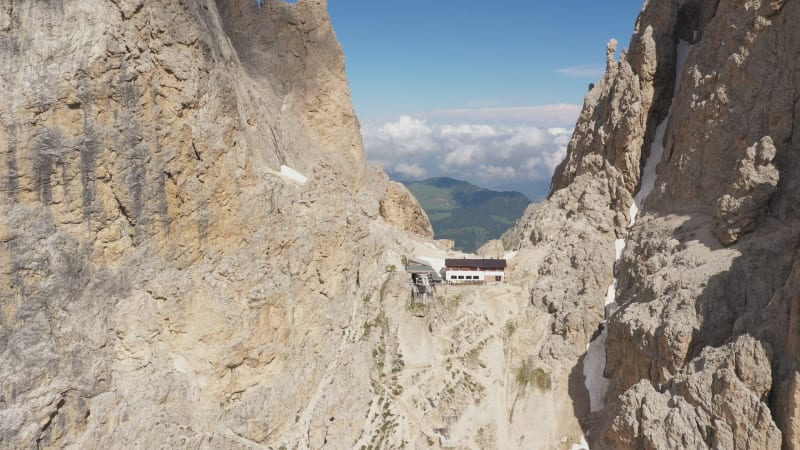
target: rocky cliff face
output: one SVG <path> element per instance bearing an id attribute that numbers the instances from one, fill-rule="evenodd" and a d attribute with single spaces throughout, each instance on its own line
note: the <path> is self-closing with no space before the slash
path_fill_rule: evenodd
<path id="1" fill-rule="evenodd" d="M 524 220 L 506 236 L 506 244 L 536 247 L 559 241 L 551 255 L 554 271 L 541 270 L 530 300 L 551 314 L 551 340 L 582 353 L 592 323 L 600 323 L 604 296 L 599 290 L 618 276 L 606 299 L 605 330 L 595 342 L 605 346 L 604 383 L 594 393 L 606 402 L 582 411 L 592 448 L 799 448 L 798 379 L 796 308 L 798 299 L 797 268 L 800 243 L 798 174 L 800 158 L 797 118 L 800 95 L 800 36 L 792 30 L 800 15 L 797 3 L 778 1 L 680 1 L 646 2 L 629 47 L 618 61 L 613 59 L 616 43 L 610 43 L 607 74 L 588 95 L 566 158 L 555 174 L 550 200 L 531 209 Z M 589 228 L 583 241 L 552 232 L 553 222 Z M 577 367 L 588 377 L 591 349 Z M 613 263 L 614 237 L 619 238 L 620 261 Z M 571 207 L 564 197 L 577 199 L 580 208 Z"/>
<path id="2" fill-rule="evenodd" d="M 405 255 L 444 259 L 447 249 L 430 240 L 430 223 L 406 190 L 366 167 L 344 73 L 344 60 L 321 0 L 282 2 L 101 0 L 62 1 L 0 0 L 0 187 L 0 448 L 437 448 L 571 448 L 584 434 L 593 448 L 798 448 L 800 437 L 800 225 L 800 158 L 797 119 L 800 85 L 796 1 L 647 1 L 627 51 L 615 59 L 616 42 L 609 45 L 606 75 L 588 95 L 566 158 L 555 174 L 550 199 L 534 206 L 502 240 L 510 262 L 507 285 L 442 290 L 426 305 L 411 301 L 406 276 L 396 270 Z"/>
<path id="3" fill-rule="evenodd" d="M 427 238 L 434 238 L 434 233 L 432 225 L 419 202 L 405 187 L 402 183 L 389 181 L 388 176 L 382 173 L 376 173 L 375 179 L 378 180 L 380 188 L 377 190 L 381 193 L 380 214 L 385 220 L 403 229 Z"/>
<path id="4" fill-rule="evenodd" d="M 325 389 L 339 390 L 351 383 L 353 394 L 338 413 L 349 416 L 348 407 L 362 410 L 369 392 L 368 373 L 356 384 L 342 374 L 367 371 L 355 355 L 370 351 L 357 342 L 371 294 L 382 283 L 385 265 L 399 262 L 405 233 L 385 221 L 380 212 L 404 201 L 419 228 L 431 227 L 422 211 L 393 186 L 391 198 L 383 198 L 388 181 L 368 171 L 344 73 L 344 58 L 329 21 L 325 1 L 304 0 L 293 6 L 279 1 L 185 1 L 99 0 L 50 2 L 2 0 L 0 12 L 0 180 L 0 448 L 251 448 L 274 443 L 309 447 L 309 429 L 333 430 L 332 446 L 354 441 L 360 430 L 334 423 Z M 309 178 L 306 184 L 281 174 L 281 166 L 291 167 Z"/>

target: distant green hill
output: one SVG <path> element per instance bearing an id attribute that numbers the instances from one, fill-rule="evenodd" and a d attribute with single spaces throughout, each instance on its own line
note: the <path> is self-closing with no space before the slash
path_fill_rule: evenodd
<path id="1" fill-rule="evenodd" d="M 473 252 L 489 240 L 498 238 L 506 231 L 513 226 L 531 202 L 527 197 L 518 192 L 498 192 L 479 187 L 463 181 L 443 177 L 404 183 L 418 200 L 430 219 L 437 239 L 451 239 L 455 241 L 455 248 L 464 251 Z"/>

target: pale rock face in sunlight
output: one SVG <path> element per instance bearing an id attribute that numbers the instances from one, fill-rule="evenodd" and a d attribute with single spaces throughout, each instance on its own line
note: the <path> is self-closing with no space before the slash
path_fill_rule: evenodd
<path id="1" fill-rule="evenodd" d="M 609 42 L 605 75 L 587 94 L 584 104 L 436 111 L 361 128 L 354 112 L 341 48 L 332 29 L 325 0 L 197 0 L 180 2 L 0 0 L 0 269 L 0 448 L 353 449 L 365 448 L 606 449 L 675 448 L 800 449 L 800 226 L 800 59 L 800 2 L 646 2 L 628 50 Z M 463 286 L 440 285 L 422 297 L 408 270 L 439 270 L 447 259 L 473 257 L 450 249 L 454 243 L 434 240 L 430 220 L 407 189 L 367 163 L 367 158 L 410 178 L 452 173 L 481 180 L 553 180 L 549 198 L 531 206 L 506 234 L 478 250 L 486 258 L 507 258 L 506 281 Z M 565 68 L 578 75 L 590 68 Z"/>

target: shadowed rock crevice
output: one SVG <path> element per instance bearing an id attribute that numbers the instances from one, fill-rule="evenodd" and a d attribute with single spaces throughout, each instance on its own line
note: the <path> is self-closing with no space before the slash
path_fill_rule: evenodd
<path id="1" fill-rule="evenodd" d="M 667 393 L 671 382 L 706 351 L 728 345 L 742 336 L 753 336 L 771 350 L 762 370 L 770 369 L 773 381 L 769 387 L 773 399 L 761 398 L 760 402 L 770 407 L 772 419 L 762 421 L 763 413 L 736 420 L 751 420 L 756 434 L 769 431 L 773 420 L 784 433 L 794 433 L 797 414 L 791 401 L 797 369 L 796 357 L 788 348 L 796 338 L 791 336 L 791 305 L 795 296 L 786 286 L 791 283 L 796 250 L 800 241 L 797 225 L 780 219 L 778 210 L 761 218 L 756 228 L 734 245 L 724 249 L 714 235 L 716 226 L 709 214 L 698 213 L 688 217 L 645 216 L 632 234 L 623 258 L 618 295 L 623 307 L 610 322 L 606 375 L 613 379 L 609 397 L 621 400 L 605 412 L 607 420 L 626 415 L 647 399 L 648 395 L 634 401 L 631 397 L 641 383 L 651 383 L 658 392 Z M 733 429 L 732 435 L 713 438 L 730 439 L 725 448 L 750 448 L 740 442 L 733 447 L 727 447 L 745 431 Z M 777 448 L 781 445 L 771 440 L 757 444 L 762 448 Z M 707 426 L 718 432 L 723 424 L 712 420 Z M 619 440 L 621 435 L 614 434 L 610 439 Z M 670 439 L 668 432 L 659 439 Z M 774 396 L 777 389 L 783 397 Z"/>
<path id="2" fill-rule="evenodd" d="M 6 192 L 8 195 L 7 200 L 12 202 L 16 200 L 18 187 L 17 144 L 17 128 L 15 124 L 11 123 L 12 124 L 4 124 L 6 131 L 7 146 L 5 158 L 6 168 L 7 173 L 6 178 Z"/>
<path id="3" fill-rule="evenodd" d="M 97 161 L 97 156 L 101 150 L 100 137 L 93 124 L 89 121 L 90 107 L 84 102 L 84 111 L 83 138 L 80 144 L 80 175 L 82 208 L 84 220 L 89 224 L 93 216 L 95 216 L 98 210 L 95 200 L 97 196 L 95 183 L 96 178 L 96 174 L 95 170 Z"/>

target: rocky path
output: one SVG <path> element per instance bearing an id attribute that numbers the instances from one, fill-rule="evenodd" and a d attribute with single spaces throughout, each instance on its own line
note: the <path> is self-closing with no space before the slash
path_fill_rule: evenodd
<path id="1" fill-rule="evenodd" d="M 288 448 L 305 450 L 313 448 L 317 411 L 324 407 L 326 395 L 335 395 L 336 376 L 353 356 L 353 352 L 366 351 L 371 352 L 370 391 L 363 418 L 353 425 L 361 430 L 352 448 L 437 448 L 443 444 L 452 444 L 465 449 L 503 448 L 551 448 L 554 441 L 567 442 L 556 432 L 561 415 L 569 412 L 569 405 L 558 405 L 558 398 L 566 398 L 566 386 L 544 389 L 519 381 L 522 366 L 539 367 L 551 372 L 536 356 L 548 324 L 547 316 L 530 305 L 527 287 L 512 283 L 478 286 L 449 286 L 440 288 L 436 299 L 421 314 L 408 303 L 408 287 L 399 271 L 384 285 L 385 293 L 377 303 L 353 302 L 350 313 L 350 323 L 318 382 L 309 389 L 314 393 L 300 412 L 288 438 L 282 441 Z M 526 268 L 533 261 L 525 259 Z"/>
<path id="2" fill-rule="evenodd" d="M 450 433 L 450 440 L 461 448 L 485 448 L 488 441 L 496 442 L 499 448 L 509 448 L 507 418 L 512 404 L 519 393 L 515 385 L 513 363 L 515 351 L 509 343 L 509 323 L 519 319 L 521 309 L 527 307 L 527 299 L 522 287 L 508 284 L 481 286 L 448 287 L 440 290 L 440 296 L 425 318 L 402 318 L 408 313 L 398 307 L 388 315 L 398 323 L 398 351 L 406 362 L 405 368 L 398 377 L 405 388 L 402 394 L 394 399 L 401 412 L 402 420 L 408 428 L 420 430 L 427 440 Z M 453 416 L 454 420 L 448 425 L 444 416 Z"/>

